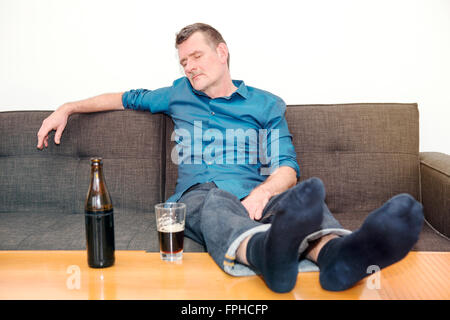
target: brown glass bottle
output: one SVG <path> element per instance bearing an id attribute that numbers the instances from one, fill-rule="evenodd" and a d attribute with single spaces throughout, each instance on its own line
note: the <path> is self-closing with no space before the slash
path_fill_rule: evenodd
<path id="1" fill-rule="evenodd" d="M 115 260 L 114 219 L 112 202 L 107 189 L 103 173 L 103 167 L 102 158 L 91 158 L 91 180 L 85 203 L 86 242 L 88 262 L 88 265 L 93 268 L 102 268 L 112 266 Z"/>

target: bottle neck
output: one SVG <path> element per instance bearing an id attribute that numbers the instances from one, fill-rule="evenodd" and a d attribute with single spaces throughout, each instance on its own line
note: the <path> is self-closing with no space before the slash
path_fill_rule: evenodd
<path id="1" fill-rule="evenodd" d="M 103 169 L 101 164 L 92 164 L 91 167 L 91 187 L 93 192 L 101 192 L 102 186 L 101 181 L 104 181 L 103 174 Z"/>
<path id="2" fill-rule="evenodd" d="M 113 206 L 108 192 L 103 174 L 102 164 L 93 162 L 91 165 L 91 179 L 85 207 L 86 212 L 105 212 L 112 210 Z"/>

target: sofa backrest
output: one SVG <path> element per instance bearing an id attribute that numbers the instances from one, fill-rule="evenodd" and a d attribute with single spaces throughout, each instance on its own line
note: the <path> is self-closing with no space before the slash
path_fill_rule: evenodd
<path id="1" fill-rule="evenodd" d="M 173 143 L 170 139 L 174 124 L 170 118 L 162 114 L 125 110 L 71 116 L 59 146 L 53 143 L 54 132 L 50 135 L 48 148 L 42 151 L 36 149 L 37 139 L 36 134 L 42 122 L 51 112 L 47 111 L 0 112 L 0 212 L 13 212 L 18 211 L 41 212 L 45 211 L 78 213 L 83 211 L 85 198 L 89 183 L 91 156 L 103 156 L 106 181 L 115 208 L 127 213 L 152 211 L 154 204 L 164 201 L 174 192 L 177 175 L 177 166 L 170 159 Z M 416 104 L 344 104 L 340 105 L 302 105 L 288 106 L 286 115 L 301 171 L 301 180 L 314 176 L 321 178 L 325 183 L 327 194 L 326 201 L 332 213 L 349 212 L 367 212 L 374 209 L 395 194 L 406 192 L 419 199 L 419 142 L 418 109 Z"/>
<path id="2" fill-rule="evenodd" d="M 348 104 L 344 105 L 298 106 L 289 109 L 287 118 L 290 129 L 295 132 L 294 143 L 300 165 L 303 170 L 303 178 L 314 176 L 320 177 L 324 182 L 327 192 L 327 203 L 333 213 L 348 212 L 368 212 L 378 207 L 394 195 L 400 193 L 408 193 L 419 199 L 419 141 L 418 110 L 416 104 Z"/>
<path id="3" fill-rule="evenodd" d="M 90 157 L 101 156 L 104 160 L 104 171 L 107 187 L 111 194 L 114 207 L 124 212 L 151 211 L 155 203 L 162 201 L 162 192 L 164 159 L 162 150 L 164 121 L 162 115 L 153 115 L 149 113 L 126 110 L 88 114 L 78 114 L 70 117 L 59 146 L 53 143 L 54 132 L 50 134 L 48 149 L 41 151 L 37 149 L 37 133 L 43 121 L 51 112 L 45 111 L 1 112 L 0 117 L 0 159 L 0 212 L 28 211 L 34 213 L 49 211 L 53 212 L 80 213 L 84 211 L 84 202 L 89 185 L 90 173 Z"/>
<path id="4" fill-rule="evenodd" d="M 286 116 L 290 132 L 293 136 L 293 140 L 301 173 L 301 181 L 314 176 L 321 178 L 326 188 L 326 202 L 333 213 L 349 212 L 366 213 L 378 207 L 391 197 L 399 193 L 409 193 L 419 200 L 419 118 L 417 104 L 387 104 L 377 103 L 373 104 L 302 105 L 291 105 L 287 107 Z M 166 163 L 165 199 L 173 193 L 177 176 L 177 169 L 170 159 L 170 152 L 166 152 Z M 173 124 L 169 117 L 165 117 L 166 125 L 166 149 L 170 151 L 174 144 L 170 140 Z"/>

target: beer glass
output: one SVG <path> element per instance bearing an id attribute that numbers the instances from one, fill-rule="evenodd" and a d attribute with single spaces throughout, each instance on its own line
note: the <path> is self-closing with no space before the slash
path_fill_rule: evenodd
<path id="1" fill-rule="evenodd" d="M 160 252 L 161 259 L 167 261 L 178 261 L 182 259 L 184 237 L 186 206 L 184 203 L 167 202 L 155 205 L 155 210 L 157 229 L 159 238 Z"/>

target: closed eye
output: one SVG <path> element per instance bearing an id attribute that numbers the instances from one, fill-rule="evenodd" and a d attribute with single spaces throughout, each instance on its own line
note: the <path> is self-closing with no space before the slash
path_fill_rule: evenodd
<path id="1" fill-rule="evenodd" d="M 193 57 L 196 60 L 202 57 L 203 53 L 204 52 L 198 51 L 194 51 L 193 53 L 189 54 L 189 57 Z M 183 68 L 186 67 L 188 58 L 183 58 L 180 62 L 180 64 Z"/>

